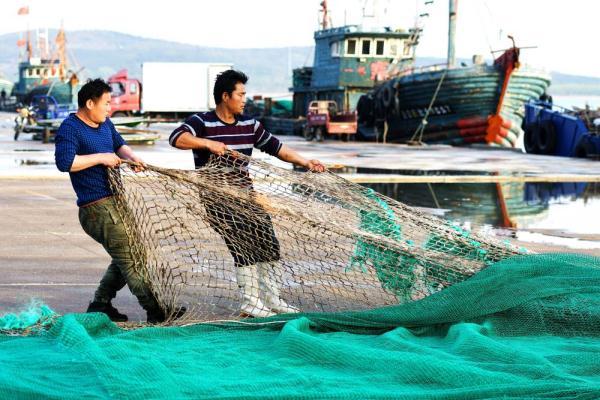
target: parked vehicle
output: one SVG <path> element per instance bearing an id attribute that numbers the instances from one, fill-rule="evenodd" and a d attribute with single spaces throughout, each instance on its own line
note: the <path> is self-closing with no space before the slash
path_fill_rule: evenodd
<path id="1" fill-rule="evenodd" d="M 37 119 L 41 120 L 48 119 L 66 118 L 71 113 L 76 111 L 77 107 L 72 103 L 60 104 L 54 96 L 42 95 L 34 95 L 30 105 L 35 113 Z"/>
<path id="2" fill-rule="evenodd" d="M 76 106 L 70 103 L 66 104 L 60 104 L 54 96 L 42 95 L 34 95 L 29 105 L 22 105 L 17 108 L 18 115 L 15 119 L 14 134 L 14 140 L 18 140 L 20 133 L 37 133 L 44 132 L 48 129 L 52 131 L 56 128 L 57 124 L 65 118 L 71 113 L 76 111 Z"/>
<path id="3" fill-rule="evenodd" d="M 190 63 L 168 62 L 147 62 L 142 64 L 142 80 L 130 78 L 126 69 L 121 70 L 107 79 L 112 88 L 111 117 L 145 116 L 158 118 L 165 117 L 176 117 L 202 111 L 207 111 L 215 107 L 213 95 L 214 81 L 219 73 L 232 68 L 232 63 Z"/>
<path id="4" fill-rule="evenodd" d="M 14 140 L 17 141 L 19 137 L 22 132 L 30 133 L 30 128 L 35 125 L 35 115 L 33 110 L 30 106 L 26 106 L 19 103 L 16 108 L 17 114 L 14 121 L 15 122 L 14 129 Z"/>
<path id="5" fill-rule="evenodd" d="M 326 135 L 339 135 L 342 140 L 346 141 L 351 136 L 355 135 L 357 130 L 357 115 L 356 111 L 338 111 L 338 107 L 336 101 L 326 100 L 320 100 L 316 101 L 310 101 L 307 114 L 307 120 L 304 132 L 304 137 L 308 140 L 316 139 L 318 141 L 323 141 Z"/>
<path id="6" fill-rule="evenodd" d="M 554 105 L 547 101 L 531 101 L 525 104 L 525 116 L 523 121 L 524 139 L 524 145 L 526 153 L 552 155 L 583 158 L 600 156 L 600 127 L 594 122 L 600 115 L 594 118 L 592 110 L 585 110 L 575 111 Z"/>

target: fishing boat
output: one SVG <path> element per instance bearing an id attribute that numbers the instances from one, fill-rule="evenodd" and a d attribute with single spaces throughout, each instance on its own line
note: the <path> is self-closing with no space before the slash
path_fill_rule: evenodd
<path id="1" fill-rule="evenodd" d="M 52 50 L 47 41 L 48 32 L 41 36 L 38 32 L 37 47 L 33 45 L 30 32 L 26 32 L 26 39 L 18 41 L 19 46 L 25 46 L 25 50 L 22 54 L 18 66 L 18 80 L 14 85 L 12 93 L 20 103 L 29 104 L 35 95 L 53 96 L 59 104 L 76 104 L 75 96 L 79 88 L 79 80 L 76 73 L 68 69 L 66 51 L 66 41 L 64 29 L 61 28 L 57 33 Z"/>
<path id="2" fill-rule="evenodd" d="M 524 104 L 545 94 L 551 80 L 548 73 L 521 65 L 520 48 L 516 46 L 512 37 L 512 47 L 492 54 L 497 56 L 489 66 L 481 56 L 474 56 L 472 66 L 457 65 L 455 54 L 455 37 L 457 13 L 457 0 L 449 0 L 449 31 L 447 64 L 416 68 L 398 69 L 391 73 L 391 77 L 360 98 L 357 107 L 359 119 L 359 129 L 369 132 L 380 140 L 388 142 L 439 143 L 455 145 L 485 144 L 491 146 L 516 147 L 523 134 L 522 122 L 524 114 Z"/>
<path id="3" fill-rule="evenodd" d="M 391 67 L 406 67 L 414 61 L 415 51 L 421 30 L 417 28 L 402 29 L 364 24 L 348 25 L 333 28 L 326 0 L 321 3 L 321 14 L 319 28 L 314 34 L 315 46 L 313 66 L 297 68 L 293 70 L 293 105 L 292 112 L 286 117 L 266 116 L 261 119 L 266 127 L 276 133 L 301 133 L 310 103 L 317 100 L 335 101 L 337 110 L 347 113 L 355 110 L 360 97 L 368 93 L 380 83 L 388 79 L 388 72 Z M 367 18 L 363 11 L 363 21 Z"/>
<path id="4" fill-rule="evenodd" d="M 349 111 L 355 109 L 360 97 L 388 78 L 388 71 L 392 65 L 402 66 L 412 64 L 415 56 L 415 48 L 418 43 L 420 29 L 393 29 L 389 27 L 374 27 L 363 25 L 347 25 L 339 27 L 332 27 L 328 14 L 327 1 L 321 1 L 322 16 L 319 30 L 314 33 L 315 51 L 313 66 L 293 69 L 293 90 L 294 117 L 304 116 L 311 101 L 318 100 L 328 100 L 335 101 L 340 109 Z"/>

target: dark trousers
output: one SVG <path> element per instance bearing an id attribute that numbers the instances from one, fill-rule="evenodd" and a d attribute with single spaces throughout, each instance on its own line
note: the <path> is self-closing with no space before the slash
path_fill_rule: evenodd
<path id="1" fill-rule="evenodd" d="M 252 265 L 261 262 L 277 261 L 280 257 L 280 246 L 276 236 L 270 216 L 259 204 L 251 200 L 231 202 L 227 201 L 214 202 L 209 199 L 203 198 L 209 224 L 224 240 L 234 260 L 236 267 Z"/>
<path id="2" fill-rule="evenodd" d="M 102 278 L 94 296 L 94 301 L 106 303 L 113 299 L 118 291 L 127 284 L 130 290 L 137 298 L 141 306 L 146 310 L 154 311 L 158 306 L 155 298 L 152 294 L 140 271 L 136 271 L 136 263 L 133 257 L 124 225 L 117 211 L 114 197 L 106 199 L 79 209 L 79 221 L 85 232 L 96 241 L 101 244 L 112 258 L 111 262 Z"/>

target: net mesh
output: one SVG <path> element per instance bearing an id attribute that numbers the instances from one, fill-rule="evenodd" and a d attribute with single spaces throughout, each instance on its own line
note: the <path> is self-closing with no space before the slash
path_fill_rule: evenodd
<path id="1" fill-rule="evenodd" d="M 163 309 L 173 311 L 184 305 L 188 312 L 177 323 L 239 317 L 245 294 L 254 294 L 263 300 L 272 294 L 294 309 L 305 312 L 326 312 L 367 309 L 421 299 L 464 280 L 492 263 L 525 251 L 491 236 L 467 231 L 456 225 L 403 204 L 328 172 L 319 174 L 290 171 L 231 151 L 222 157 L 213 156 L 205 167 L 197 170 L 175 170 L 148 166 L 145 171 L 136 173 L 127 165 L 110 172 L 109 176 L 137 263 L 136 269 L 150 287 Z"/>
<path id="2" fill-rule="evenodd" d="M 68 314 L 55 321 L 50 328 L 28 337 L 0 336 L 0 399 L 156 399 L 160 398 L 249 399 L 477 399 L 503 398 L 551 399 L 562 398 L 595 399 L 600 398 L 600 258 L 557 253 L 512 257 L 493 264 L 466 280 L 418 301 L 368 310 L 325 313 L 286 314 L 267 319 L 255 319 L 174 327 L 150 327 L 128 331 L 120 329 L 103 314 Z"/>

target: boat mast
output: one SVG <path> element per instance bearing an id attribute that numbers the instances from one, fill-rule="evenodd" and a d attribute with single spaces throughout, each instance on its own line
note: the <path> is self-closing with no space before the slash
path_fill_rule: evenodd
<path id="1" fill-rule="evenodd" d="M 328 29 L 329 25 L 328 20 L 328 15 L 327 0 L 323 0 L 320 4 L 322 8 L 321 10 L 323 14 L 322 20 L 321 23 L 321 29 L 324 30 Z"/>
<path id="2" fill-rule="evenodd" d="M 66 39 L 63 25 L 62 26 L 62 22 L 59 30 L 55 39 L 57 56 L 59 63 L 59 79 L 63 82 L 66 78 L 67 67 L 66 44 Z M 55 58 L 53 55 L 53 59 Z"/>
<path id="3" fill-rule="evenodd" d="M 455 51 L 456 20 L 457 6 L 458 0 L 449 0 L 449 18 L 448 41 L 448 45 L 447 64 L 448 68 L 454 67 L 456 62 Z"/>

